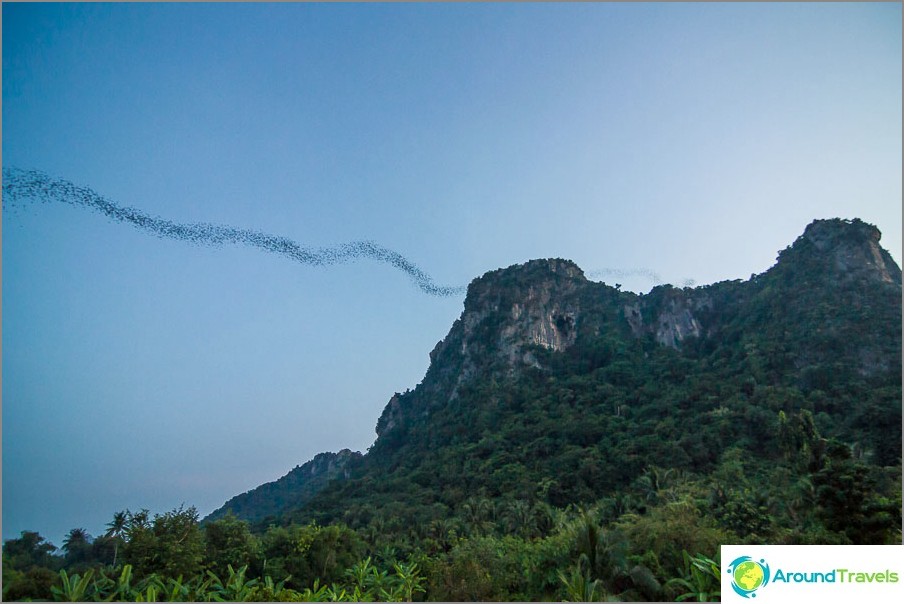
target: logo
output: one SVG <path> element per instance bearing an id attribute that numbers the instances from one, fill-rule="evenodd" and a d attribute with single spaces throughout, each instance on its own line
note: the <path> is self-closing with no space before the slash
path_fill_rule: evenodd
<path id="1" fill-rule="evenodd" d="M 749 556 L 741 556 L 732 561 L 728 567 L 727 572 L 732 578 L 731 585 L 735 592 L 739 595 L 745 598 L 751 598 L 756 597 L 755 591 L 767 585 L 770 579 L 770 572 L 769 565 L 762 559 L 758 562 L 754 560 Z"/>

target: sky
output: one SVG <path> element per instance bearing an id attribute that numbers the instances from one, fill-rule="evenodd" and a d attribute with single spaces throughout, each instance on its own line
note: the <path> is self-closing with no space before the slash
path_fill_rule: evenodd
<path id="1" fill-rule="evenodd" d="M 38 170 L 86 187 L 122 205 L 171 221 L 223 225 L 280 235 L 314 248 L 367 239 L 402 254 L 442 285 L 461 286 L 487 271 L 537 258 L 566 257 L 599 278 L 642 293 L 655 285 L 644 270 L 677 285 L 745 278 L 762 271 L 816 218 L 860 218 L 881 228 L 882 243 L 901 264 L 902 150 L 901 3 L 702 4 L 2 4 L 2 166 Z M 161 514 L 185 503 L 207 515 L 231 497 L 277 478 L 322 451 L 365 450 L 373 443 L 376 420 L 391 396 L 421 382 L 433 349 L 463 310 L 463 295 L 431 297 L 397 269 L 365 258 L 330 267 L 313 267 L 242 245 L 200 246 L 148 234 L 84 208 L 53 202 L 11 206 L 3 202 L 2 538 L 34 529 L 57 545 L 72 527 L 100 535 L 116 511 L 146 508 Z M 640 271 L 632 278 L 604 271 Z"/>

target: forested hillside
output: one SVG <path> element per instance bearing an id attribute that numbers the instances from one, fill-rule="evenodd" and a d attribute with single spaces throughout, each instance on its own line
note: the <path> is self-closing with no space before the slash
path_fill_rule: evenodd
<path id="1" fill-rule="evenodd" d="M 718 598 L 718 546 L 730 543 L 899 543 L 901 539 L 901 270 L 879 245 L 880 232 L 862 221 L 816 220 L 762 275 L 695 288 L 658 287 L 642 296 L 589 280 L 568 260 L 537 260 L 488 273 L 470 283 L 461 316 L 431 353 L 431 366 L 415 389 L 393 395 L 376 424 L 378 437 L 368 453 L 319 456 L 281 479 L 237 497 L 201 523 L 193 508 L 150 517 L 144 512 L 118 514 L 104 538 L 71 535 L 60 558 L 34 533 L 4 544 L 4 596 L 47 597 L 52 583 L 63 594 L 74 587 L 54 574 L 62 566 L 86 576 L 83 597 L 154 595 L 174 599 L 213 597 L 275 599 L 590 600 L 608 598 L 659 600 Z"/>

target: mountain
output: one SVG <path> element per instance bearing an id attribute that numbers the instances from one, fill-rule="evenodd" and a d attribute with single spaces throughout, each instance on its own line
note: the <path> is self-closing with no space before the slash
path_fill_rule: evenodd
<path id="1" fill-rule="evenodd" d="M 453 517 L 474 516 L 482 501 L 497 502 L 496 510 L 520 503 L 558 507 L 639 496 L 652 477 L 674 472 L 712 486 L 707 514 L 742 538 L 794 530 L 783 538 L 801 543 L 819 539 L 811 525 L 791 526 L 795 512 L 776 513 L 768 527 L 758 515 L 759 497 L 779 503 L 793 476 L 828 484 L 843 459 L 852 459 L 878 476 L 881 468 L 901 465 L 901 270 L 881 245 L 878 229 L 857 219 L 813 221 L 793 244 L 779 253 L 776 264 L 761 275 L 694 288 L 659 286 L 643 296 L 587 280 L 578 265 L 563 259 L 537 260 L 489 272 L 470 283 L 461 316 L 431 353 L 429 370 L 415 389 L 392 396 L 376 424 L 377 439 L 365 456 L 346 454 L 340 473 L 318 473 L 318 480 L 298 480 L 308 463 L 281 479 L 232 500 L 223 507 L 252 522 L 273 515 L 280 522 L 341 521 L 357 528 L 379 523 L 382 530 L 402 530 Z M 862 528 L 840 529 L 851 542 L 868 542 L 876 537 L 866 518 Z M 732 462 L 743 467 L 731 486 L 719 484 Z M 831 529 L 834 509 L 826 499 L 824 524 Z"/>
<path id="2" fill-rule="evenodd" d="M 328 452 L 319 454 L 301 466 L 297 466 L 287 474 L 276 481 L 266 483 L 248 492 L 235 496 L 205 518 L 205 521 L 213 521 L 224 517 L 230 513 L 249 522 L 258 522 L 304 506 L 311 498 L 331 481 L 350 477 L 346 469 L 349 462 L 361 457 L 360 453 L 344 449 L 337 453 Z"/>

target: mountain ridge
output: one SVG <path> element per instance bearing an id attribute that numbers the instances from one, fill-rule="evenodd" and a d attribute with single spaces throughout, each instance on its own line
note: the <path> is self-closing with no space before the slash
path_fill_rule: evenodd
<path id="1" fill-rule="evenodd" d="M 214 521 L 231 514 L 250 522 L 257 522 L 292 508 L 302 506 L 331 480 L 342 477 L 349 477 L 345 469 L 350 461 L 361 457 L 361 452 L 354 452 L 349 449 L 342 449 L 337 453 L 323 451 L 307 462 L 294 468 L 281 478 L 261 485 L 244 493 L 235 496 L 204 518 L 205 522 Z"/>
<path id="2" fill-rule="evenodd" d="M 400 505 L 418 508 L 425 520 L 456 512 L 469 493 L 482 492 L 494 497 L 541 498 L 556 506 L 594 499 L 627 486 L 646 465 L 673 457 L 676 468 L 712 467 L 731 441 L 700 444 L 682 423 L 701 421 L 715 425 L 720 414 L 774 425 L 774 412 L 814 412 L 821 426 L 843 437 L 862 437 L 866 449 L 882 464 L 900 458 L 900 438 L 861 419 L 843 419 L 836 400 L 853 400 L 858 389 L 872 393 L 863 405 L 900 415 L 901 269 L 880 245 L 880 230 L 860 220 L 829 219 L 813 221 L 791 245 L 779 252 L 776 264 L 757 276 L 692 288 L 661 285 L 642 295 L 588 280 L 576 263 L 561 258 L 530 261 L 486 273 L 469 284 L 462 314 L 430 353 L 430 366 L 416 389 L 392 395 L 376 423 L 377 439 L 366 455 L 349 456 L 340 475 L 304 487 L 305 497 L 270 514 L 271 520 L 344 519 L 357 524 Z M 586 421 L 563 409 L 560 449 L 550 449 L 541 405 L 536 426 L 519 426 L 516 413 L 525 413 L 521 400 L 532 400 L 548 392 L 546 399 L 559 405 L 558 397 L 590 400 Z M 654 422 L 672 404 L 680 410 L 660 444 L 649 440 L 646 429 L 623 430 L 619 421 Z M 755 452 L 774 437 L 754 430 L 724 429 Z M 488 475 L 474 475 L 472 460 L 499 458 Z M 620 452 L 606 449 L 627 446 L 638 451 L 619 463 Z M 668 396 L 655 392 L 659 382 L 676 391 Z M 593 471 L 581 473 L 587 459 L 599 460 Z M 239 513 L 238 517 L 260 522 L 262 514 Z M 448 484 L 432 469 L 444 467 Z M 376 502 L 377 510 L 365 510 L 364 501 Z M 560 476 L 571 468 L 577 477 Z M 567 457 L 560 465 L 548 460 Z"/>

